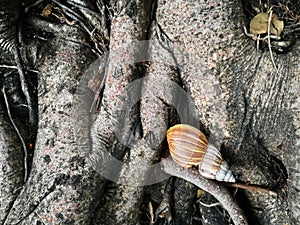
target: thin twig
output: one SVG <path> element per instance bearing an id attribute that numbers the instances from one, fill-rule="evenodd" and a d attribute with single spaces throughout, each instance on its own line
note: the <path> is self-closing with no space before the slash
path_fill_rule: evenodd
<path id="1" fill-rule="evenodd" d="M 83 18 L 80 14 L 69 8 L 65 5 L 61 3 L 56 0 L 53 0 L 53 2 L 57 4 L 57 5 L 61 7 L 62 11 L 68 16 L 75 21 L 77 21 L 82 28 L 87 32 L 92 40 L 93 40 L 94 36 L 93 31 L 95 29 L 90 29 L 90 24 L 88 23 L 86 23 L 86 19 Z M 103 51 L 99 49 L 97 44 L 94 40 L 95 44 L 95 47 L 98 52 L 99 53 L 103 53 Z"/>
<path id="2" fill-rule="evenodd" d="M 22 144 L 24 152 L 24 171 L 25 169 L 24 176 L 24 183 L 26 182 L 28 174 L 27 160 L 28 156 L 26 145 L 23 138 L 11 115 L 10 109 L 7 97 L 4 86 L 2 90 L 4 98 L 7 110 L 8 115 L 11 122 Z"/>
<path id="3" fill-rule="evenodd" d="M 272 17 L 272 13 L 273 13 L 271 9 L 270 12 L 268 22 L 268 35 L 267 33 L 268 46 L 270 54 L 271 59 L 274 67 L 276 71 L 277 74 L 278 71 L 277 66 L 276 66 L 273 55 L 271 46 L 270 33 L 270 29 Z"/>
<path id="4" fill-rule="evenodd" d="M 228 212 L 232 219 L 235 225 L 249 225 L 243 212 L 235 200 L 226 188 L 220 184 L 214 181 L 208 180 L 202 177 L 193 169 L 186 169 L 179 166 L 172 160 L 170 158 L 162 161 L 161 163 L 165 172 L 173 176 L 176 176 L 185 180 L 192 183 L 215 197 Z"/>
<path id="5" fill-rule="evenodd" d="M 92 36 L 92 31 L 87 27 L 89 26 L 85 23 L 85 19 L 80 15 L 76 12 L 70 9 L 65 5 L 55 0 L 52 1 L 57 4 L 57 5 L 61 7 L 61 8 L 66 14 L 67 15 L 71 18 L 76 21 L 78 21 L 78 22 L 87 33 L 91 36 Z"/>
<path id="6" fill-rule="evenodd" d="M 35 110 L 33 100 L 28 87 L 26 78 L 25 73 L 25 71 L 21 55 L 21 53 L 18 45 L 22 45 L 21 40 L 19 41 L 21 42 L 17 45 L 14 45 L 14 55 L 15 61 L 18 67 L 19 79 L 20 79 L 21 87 L 22 90 L 26 100 L 28 106 L 29 118 L 29 122 L 31 126 L 32 127 L 36 125 L 37 121 L 36 122 Z M 19 39 L 22 39 L 21 38 L 21 31 L 19 31 Z M 21 26 L 19 24 L 19 30 Z"/>
<path id="7" fill-rule="evenodd" d="M 260 34 L 258 34 L 257 41 L 257 52 L 259 49 L 259 44 L 260 38 Z"/>
<path id="8" fill-rule="evenodd" d="M 227 186 L 233 187 L 240 188 L 253 191 L 259 192 L 271 195 L 277 197 L 277 193 L 274 192 L 264 188 L 256 186 L 243 184 L 237 183 L 225 183 L 226 187 Z"/>
<path id="9" fill-rule="evenodd" d="M 83 10 L 94 15 L 98 17 L 101 17 L 100 13 L 94 11 L 90 9 L 86 6 L 82 5 L 79 3 L 78 3 L 71 1 L 67 0 L 67 3 L 78 8 Z"/>
<path id="10" fill-rule="evenodd" d="M 204 206 L 209 208 L 214 207 L 220 205 L 220 203 L 219 202 L 210 204 L 202 203 L 204 202 L 199 201 L 200 204 Z"/>
<path id="11" fill-rule="evenodd" d="M 6 65 L 2 64 L 1 66 L 0 64 L 0 68 L 5 68 L 14 69 L 18 70 L 18 67 L 16 66 L 10 65 Z M 40 71 L 36 70 L 30 69 L 24 69 L 31 72 L 37 73 Z"/>

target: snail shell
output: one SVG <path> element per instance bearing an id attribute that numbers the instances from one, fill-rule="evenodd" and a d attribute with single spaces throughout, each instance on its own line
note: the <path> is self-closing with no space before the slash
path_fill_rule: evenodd
<path id="1" fill-rule="evenodd" d="M 191 126 L 183 124 L 179 124 L 170 128 L 167 132 L 167 139 L 171 155 L 173 160 L 177 163 L 183 167 L 188 168 L 193 166 L 197 166 L 200 174 L 204 177 L 208 179 L 214 179 L 218 181 L 231 182 L 235 182 L 235 179 L 226 161 L 222 157 L 219 150 L 215 147 L 213 145 L 209 144 L 207 139 L 203 133 L 199 130 Z"/>

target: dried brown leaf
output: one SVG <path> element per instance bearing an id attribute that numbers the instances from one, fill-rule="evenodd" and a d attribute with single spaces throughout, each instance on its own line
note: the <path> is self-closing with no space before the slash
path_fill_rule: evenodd
<path id="1" fill-rule="evenodd" d="M 277 35 L 275 36 L 279 37 L 284 28 L 284 22 L 282 20 L 278 20 L 278 18 L 275 14 L 272 18 L 271 23 L 270 31 L 271 33 Z"/>
<path id="2" fill-rule="evenodd" d="M 270 14 L 268 13 L 258 13 L 250 22 L 250 33 L 254 35 L 265 34 L 268 32 L 268 22 Z M 276 35 L 278 38 L 283 30 L 284 26 L 284 25 L 283 21 L 279 20 L 277 16 L 274 13 L 272 16 L 270 28 L 270 33 Z"/>
<path id="3" fill-rule="evenodd" d="M 250 25 L 250 33 L 254 35 L 257 35 L 267 33 L 268 27 L 268 20 L 269 14 L 267 13 L 259 13 L 251 20 Z"/>

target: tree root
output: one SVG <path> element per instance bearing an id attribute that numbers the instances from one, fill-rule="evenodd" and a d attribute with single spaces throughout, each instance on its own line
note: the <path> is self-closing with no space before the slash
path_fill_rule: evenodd
<path id="1" fill-rule="evenodd" d="M 229 192 L 225 187 L 217 183 L 218 182 L 208 180 L 200 176 L 197 172 L 192 169 L 185 169 L 179 166 L 174 162 L 170 159 L 164 159 L 161 163 L 165 172 L 173 176 L 176 176 L 185 180 L 192 183 L 200 188 L 214 196 L 228 212 L 232 219 L 235 225 L 247 225 L 248 223 L 245 216 L 243 212 L 235 200 Z"/>

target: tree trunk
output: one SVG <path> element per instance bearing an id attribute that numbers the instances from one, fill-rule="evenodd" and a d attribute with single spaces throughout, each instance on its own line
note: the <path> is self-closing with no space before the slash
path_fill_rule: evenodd
<path id="1" fill-rule="evenodd" d="M 257 50 L 257 42 L 245 34 L 243 26 L 249 30 L 248 8 L 261 6 L 253 1 L 155 1 L 119 1 L 107 3 L 102 1 L 71 1 L 61 2 L 54 1 L 50 4 L 43 2 L 27 7 L 25 16 L 20 18 L 24 45 L 21 49 L 22 59 L 26 65 L 27 84 L 38 106 L 38 129 L 33 131 L 29 121 L 27 100 L 22 89 L 18 70 L 6 66 L 15 64 L 11 52 L 1 54 L 1 61 L 0 148 L 1 155 L 0 166 L 0 224 L 156 224 L 232 224 L 225 205 L 206 206 L 217 201 L 210 195 L 210 191 L 204 192 L 186 180 L 171 176 L 164 172 L 160 162 L 169 155 L 165 136 L 168 128 L 178 123 L 187 123 L 203 131 L 208 138 L 221 152 L 223 157 L 229 164 L 238 182 L 248 182 L 276 192 L 278 197 L 246 190 L 237 190 L 234 197 L 250 224 L 300 224 L 299 170 L 300 116 L 299 88 L 300 80 L 299 51 L 299 18 L 290 46 L 282 53 L 275 52 L 276 44 L 284 42 L 270 40 L 272 46 L 261 40 L 260 46 L 267 45 Z M 278 1 L 272 1 L 272 13 L 280 15 Z M 224 189 L 224 184 L 214 182 L 215 187 Z M 300 12 L 295 11 L 295 19 L 300 17 Z M 283 32 L 285 44 L 289 41 Z M 288 2 L 280 1 L 291 9 Z"/>

